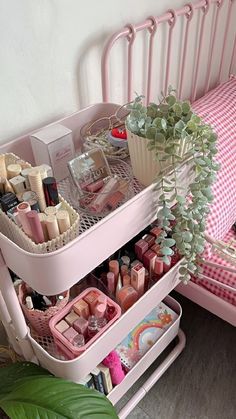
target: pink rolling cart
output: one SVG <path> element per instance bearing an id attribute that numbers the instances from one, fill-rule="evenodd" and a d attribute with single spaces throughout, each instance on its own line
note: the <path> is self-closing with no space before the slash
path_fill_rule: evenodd
<path id="1" fill-rule="evenodd" d="M 147 314 L 163 300 L 178 314 L 178 318 L 156 343 L 127 375 L 120 385 L 116 386 L 108 396 L 115 405 L 133 384 L 178 334 L 178 342 L 166 358 L 119 413 L 119 418 L 125 418 L 184 349 L 185 343 L 185 335 L 179 328 L 181 313 L 181 306 L 167 294 L 179 284 L 178 267 L 180 262 L 167 273 L 81 355 L 77 358 L 67 361 L 59 357 L 52 339 L 32 335 L 27 326 L 14 289 L 8 269 L 9 268 L 41 294 L 48 295 L 58 294 L 70 288 L 93 269 L 152 222 L 155 218 L 156 210 L 149 205 L 153 198 L 153 185 L 145 188 L 135 181 L 133 198 L 101 220 L 84 214 L 81 218 L 80 235 L 60 249 L 48 254 L 35 254 L 24 251 L 0 232 L 0 315 L 12 347 L 27 360 L 39 363 L 57 376 L 63 377 L 77 382 L 85 376 L 103 360 Z M 212 13 L 210 23 L 209 46 L 204 92 L 208 90 L 211 83 L 211 71 L 215 41 L 222 11 L 226 14 L 226 20 L 223 29 L 223 42 L 219 65 L 218 84 L 224 72 L 232 72 L 236 51 L 235 34 L 230 51 L 230 60 L 225 60 L 224 53 L 228 44 L 228 37 L 233 35 L 228 31 L 233 24 L 230 18 L 234 10 L 234 1 L 204 0 L 194 4 L 188 4 L 180 9 L 167 11 L 164 15 L 157 17 L 152 16 L 138 25 L 128 25 L 112 36 L 105 47 L 102 62 L 103 103 L 90 106 L 75 113 L 61 120 L 64 125 L 72 130 L 75 148 L 79 149 L 81 145 L 80 130 L 84 124 L 103 115 L 114 113 L 118 105 L 109 102 L 109 55 L 113 44 L 121 38 L 127 39 L 128 46 L 127 59 L 128 64 L 126 100 L 131 100 L 133 91 L 133 51 L 136 35 L 140 31 L 148 31 L 148 46 L 146 96 L 148 102 L 152 89 L 154 53 L 153 55 L 154 42 L 160 27 L 164 26 L 167 30 L 166 59 L 164 69 L 164 90 L 169 84 L 171 58 L 174 45 L 174 34 L 175 26 L 180 19 L 183 25 L 180 60 L 178 64 L 179 74 L 179 91 L 182 95 L 186 72 L 188 38 L 194 16 L 199 16 L 195 30 L 197 50 L 195 57 L 193 80 L 190 86 L 192 101 L 199 94 L 198 81 L 201 68 L 201 54 L 208 13 Z M 0 153 L 12 152 L 34 165 L 34 161 L 28 134 L 0 147 Z M 60 183 L 60 193 L 69 201 L 67 180 Z M 187 164 L 180 175 L 185 179 L 190 168 Z"/>

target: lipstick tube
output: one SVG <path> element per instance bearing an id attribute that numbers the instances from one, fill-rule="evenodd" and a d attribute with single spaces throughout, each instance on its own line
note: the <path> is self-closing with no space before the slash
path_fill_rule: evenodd
<path id="1" fill-rule="evenodd" d="M 113 272 L 108 272 L 107 277 L 107 286 L 110 293 L 113 294 L 115 293 L 115 276 Z"/>
<path id="2" fill-rule="evenodd" d="M 43 231 L 38 214 L 38 212 L 34 210 L 30 210 L 26 215 L 27 219 L 29 223 L 32 234 L 32 238 L 33 240 L 36 244 L 45 242 L 44 241 L 44 235 Z"/>
<path id="3" fill-rule="evenodd" d="M 117 284 L 119 273 L 119 262 L 116 260 L 110 260 L 109 263 L 109 271 L 114 273 L 115 279 L 115 289 Z"/>
<path id="4" fill-rule="evenodd" d="M 90 192 L 96 192 L 104 186 L 104 180 L 102 179 L 100 179 L 96 181 L 87 185 L 86 189 Z"/>
<path id="5" fill-rule="evenodd" d="M 17 205 L 18 216 L 21 223 L 22 227 L 24 231 L 28 236 L 32 237 L 32 233 L 28 218 L 27 218 L 26 214 L 31 211 L 31 208 L 28 202 L 23 202 Z"/>
<path id="6" fill-rule="evenodd" d="M 43 179 L 43 187 L 46 203 L 47 206 L 55 206 L 59 204 L 59 199 L 56 181 L 57 180 L 53 177 L 47 177 Z"/>
<path id="7" fill-rule="evenodd" d="M 60 234 L 61 234 L 65 232 L 69 229 L 71 225 L 70 222 L 70 217 L 68 211 L 64 210 L 59 210 L 56 215 L 57 220 L 59 228 Z"/>
<path id="8" fill-rule="evenodd" d="M 40 221 L 44 236 L 44 242 L 47 242 L 49 239 L 48 232 L 46 224 L 46 218 L 47 218 L 45 214 L 44 213 L 40 213 L 38 214 L 39 220 Z"/>
<path id="9" fill-rule="evenodd" d="M 60 234 L 58 225 L 57 221 L 56 216 L 51 215 L 46 217 L 46 223 L 48 235 L 50 240 L 54 239 L 60 235 L 58 234 Z"/>

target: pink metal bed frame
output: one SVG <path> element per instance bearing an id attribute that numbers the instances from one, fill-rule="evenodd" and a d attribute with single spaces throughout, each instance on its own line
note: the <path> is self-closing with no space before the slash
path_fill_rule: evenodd
<path id="1" fill-rule="evenodd" d="M 223 26 L 220 22 L 221 10 L 224 4 L 227 9 L 225 22 L 223 28 L 223 41 L 218 71 L 216 86 L 221 82 L 223 70 L 225 66 L 225 53 L 229 35 L 229 31 L 233 24 L 233 16 L 236 11 L 234 5 L 234 0 L 201 0 L 194 4 L 189 3 L 177 10 L 171 9 L 161 16 L 157 17 L 151 16 L 147 19 L 139 24 L 129 24 L 119 31 L 114 34 L 108 41 L 103 51 L 101 67 L 103 101 L 108 103 L 110 96 L 110 55 L 113 47 L 118 40 L 126 38 L 128 43 L 127 60 L 127 88 L 126 97 L 127 101 L 131 101 L 133 97 L 133 85 L 134 65 L 133 61 L 134 45 L 137 32 L 147 30 L 149 33 L 149 41 L 147 63 L 147 78 L 146 91 L 142 92 L 145 95 L 147 104 L 150 99 L 154 62 L 154 40 L 160 26 L 167 23 L 168 25 L 167 51 L 166 56 L 164 82 L 164 93 L 169 85 L 171 56 L 174 45 L 173 32 L 178 17 L 185 17 L 186 22 L 184 26 L 183 41 L 180 61 L 177 65 L 179 70 L 179 77 L 177 89 L 179 97 L 182 98 L 183 84 L 185 78 L 186 70 L 188 44 L 191 27 L 192 18 L 197 11 L 201 12 L 198 27 L 199 32 L 198 37 L 196 30 L 197 44 L 194 66 L 194 73 L 192 79 L 190 101 L 192 102 L 196 99 L 198 91 L 198 82 L 201 69 L 200 66 L 200 60 L 204 45 L 204 41 L 206 18 L 210 8 L 215 8 L 211 24 L 209 48 L 203 96 L 209 90 L 211 79 L 213 58 L 216 45 L 216 37 L 217 31 Z M 176 290 L 201 306 L 227 321 L 236 327 L 236 307 L 224 301 L 212 293 L 192 282 L 187 286 L 179 284 Z M 236 59 L 236 34 L 234 34 L 234 40 L 232 46 L 230 62 L 227 71 L 228 77 L 232 73 Z M 217 286 L 236 292 L 235 288 L 217 282 Z M 201 277 L 209 282 L 216 283 L 214 279 L 203 276 Z M 230 270 L 229 268 L 217 267 L 221 269 Z"/>
<path id="2" fill-rule="evenodd" d="M 55 358 L 36 341 L 28 329 L 11 280 L 8 267 L 24 279 L 33 288 L 45 295 L 57 294 L 69 288 L 99 263 L 128 241 L 154 220 L 155 215 L 147 204 L 152 198 L 153 185 L 143 190 L 139 190 L 133 198 L 101 221 L 81 227 L 81 234 L 73 241 L 53 253 L 45 255 L 38 255 L 25 252 L 0 232 L 0 316 L 8 335 L 9 340 L 14 349 L 27 360 L 39 363 L 56 375 L 77 381 L 90 372 L 92 365 L 96 366 L 127 334 L 153 308 L 179 283 L 178 263 L 146 293 L 105 333 L 81 357 L 68 361 L 63 361 Z M 186 16 L 186 22 L 182 55 L 180 65 L 181 70 L 178 88 L 182 89 L 186 67 L 188 34 L 191 26 L 191 18 L 197 9 L 201 10 L 200 31 L 192 89 L 192 100 L 197 96 L 197 85 L 200 69 L 199 67 L 205 21 L 205 17 L 210 7 L 216 7 L 216 13 L 212 27 L 211 48 L 207 63 L 208 71 L 205 85 L 207 90 L 210 80 L 215 36 L 219 22 L 221 4 L 227 3 L 227 15 L 223 38 L 223 45 L 220 62 L 218 80 L 220 80 L 224 67 L 224 53 L 227 41 L 231 15 L 234 0 L 204 1 L 193 4 L 189 4 L 178 10 L 172 10 L 157 18 L 153 17 L 136 26 L 129 25 L 113 36 L 105 48 L 102 60 L 103 99 L 106 103 L 109 98 L 109 55 L 114 42 L 124 36 L 128 41 L 128 84 L 127 99 L 132 99 L 133 47 L 137 31 L 148 29 L 150 33 L 148 60 L 148 68 L 147 99 L 149 99 L 152 87 L 153 46 L 154 38 L 160 24 L 168 23 L 169 27 L 168 36 L 165 87 L 168 87 L 171 52 L 173 48 L 173 33 L 175 22 L 179 16 Z M 167 357 L 148 379 L 119 413 L 119 417 L 124 419 L 144 396 L 182 351 L 185 345 L 185 334 L 180 330 L 166 336 L 150 349 L 143 361 L 127 375 L 123 382 L 112 391 L 108 396 L 114 405 L 125 394 L 128 389 L 140 376 L 178 333 L 178 343 Z M 235 324 L 235 310 L 209 293 L 194 284 L 184 287 L 189 298 Z M 76 135 L 84 124 L 101 113 L 101 108 L 109 114 L 116 105 L 110 103 L 91 106 L 59 121 L 73 131 L 76 149 L 80 144 L 80 138 Z M 0 153 L 13 152 L 34 164 L 34 162 L 28 134 L 0 147 Z M 236 52 L 235 37 L 229 69 L 229 73 L 233 69 Z M 96 250 L 91 260 L 87 258 L 87 249 L 91 247 Z M 100 245 L 100 237 L 109 244 L 109 248 Z M 114 228 L 115 233 L 112 240 L 110 235 Z"/>

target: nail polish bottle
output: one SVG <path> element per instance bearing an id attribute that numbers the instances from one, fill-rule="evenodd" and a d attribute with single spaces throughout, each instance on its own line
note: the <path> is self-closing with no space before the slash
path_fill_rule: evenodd
<path id="1" fill-rule="evenodd" d="M 89 315 L 88 324 L 88 338 L 90 339 L 97 334 L 98 330 L 97 322 L 97 318 L 93 315 L 91 315 L 90 317 Z"/>
<path id="2" fill-rule="evenodd" d="M 107 305 L 105 316 L 108 322 L 113 319 L 116 313 L 116 310 L 114 306 Z"/>
<path id="3" fill-rule="evenodd" d="M 77 347 L 77 348 L 81 347 L 85 345 L 85 340 L 83 335 L 81 334 L 77 334 L 77 337 L 76 335 L 73 341 L 73 346 Z"/>

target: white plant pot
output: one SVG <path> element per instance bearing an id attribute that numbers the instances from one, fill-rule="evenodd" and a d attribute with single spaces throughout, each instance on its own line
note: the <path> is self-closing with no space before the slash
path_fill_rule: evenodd
<path id="1" fill-rule="evenodd" d="M 127 128 L 127 134 L 128 144 L 131 162 L 132 167 L 134 175 L 140 183 L 145 186 L 149 186 L 155 179 L 161 171 L 160 163 L 156 158 L 155 151 L 150 151 L 147 147 L 149 140 L 132 133 Z M 187 144 L 185 140 L 181 142 L 177 155 L 178 154 L 181 158 L 186 154 L 191 147 L 191 143 Z M 162 162 L 162 169 L 169 167 L 171 168 L 171 159 Z"/>

